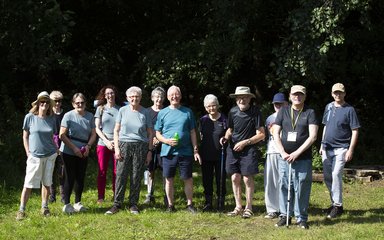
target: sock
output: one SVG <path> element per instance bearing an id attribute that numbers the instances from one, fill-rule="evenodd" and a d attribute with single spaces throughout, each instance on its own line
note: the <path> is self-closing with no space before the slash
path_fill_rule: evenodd
<path id="1" fill-rule="evenodd" d="M 27 208 L 23 205 L 20 205 L 19 210 L 20 211 L 24 212 L 26 209 Z"/>
<path id="2" fill-rule="evenodd" d="M 42 208 L 48 208 L 48 203 L 46 202 L 42 202 Z"/>

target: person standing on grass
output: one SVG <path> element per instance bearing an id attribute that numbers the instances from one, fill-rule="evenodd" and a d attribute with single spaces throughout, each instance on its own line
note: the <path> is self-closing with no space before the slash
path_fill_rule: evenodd
<path id="1" fill-rule="evenodd" d="M 153 139 L 153 128 L 151 118 L 147 109 L 140 105 L 142 97 L 142 90 L 138 87 L 133 86 L 126 90 L 126 94 L 129 105 L 120 108 L 117 117 L 114 129 L 114 140 L 116 164 L 116 186 L 114 204 L 105 214 L 110 215 L 117 213 L 121 209 L 124 199 L 128 177 L 130 180 L 129 203 L 129 211 L 133 214 L 139 214 L 138 204 L 140 193 L 141 180 L 144 172 L 144 165 L 148 165 L 152 157 Z"/>
<path id="2" fill-rule="evenodd" d="M 219 102 L 216 96 L 211 94 L 207 94 L 204 99 L 204 106 L 208 114 L 207 114 L 200 118 L 200 127 L 201 147 L 200 152 L 202 160 L 202 165 L 201 165 L 205 198 L 205 203 L 203 211 L 209 211 L 213 210 L 212 200 L 213 202 L 213 180 L 215 176 L 216 182 L 217 208 L 219 211 L 223 211 L 226 192 L 226 186 L 225 182 L 226 176 L 225 169 L 222 169 L 225 164 L 225 157 L 222 153 L 222 147 L 220 144 L 220 138 L 224 136 L 227 128 L 227 117 L 223 114 L 219 112 Z"/>
<path id="3" fill-rule="evenodd" d="M 276 147 L 273 137 L 273 127 L 277 114 L 281 108 L 287 106 L 287 101 L 283 93 L 278 93 L 274 95 L 272 102 L 275 112 L 268 117 L 265 124 L 267 131 L 268 129 L 267 136 L 268 136 L 267 145 L 266 159 L 264 171 L 265 202 L 267 213 L 264 217 L 268 219 L 273 219 L 279 217 L 279 178 L 278 163 L 281 159 L 281 156 Z"/>
<path id="4" fill-rule="evenodd" d="M 96 98 L 98 100 L 97 107 L 95 115 L 95 122 L 96 132 L 99 138 L 97 145 L 96 151 L 98 159 L 98 173 L 97 180 L 98 194 L 98 198 L 97 203 L 101 205 L 104 201 L 105 195 L 106 182 L 108 166 L 109 162 L 112 161 L 112 190 L 115 194 L 116 166 L 116 160 L 114 156 L 114 147 L 113 132 L 116 120 L 120 106 L 116 105 L 116 100 L 117 90 L 115 86 L 111 85 L 107 85 L 102 88 L 99 92 Z"/>
<path id="5" fill-rule="evenodd" d="M 56 190 L 58 184 L 59 186 L 59 190 L 61 197 L 61 202 L 64 202 L 64 164 L 62 158 L 59 154 L 56 159 L 55 164 L 53 175 L 52 184 L 50 188 L 50 192 L 49 203 L 56 202 Z M 59 138 L 59 133 L 61 121 L 64 115 L 64 111 L 62 107 L 63 94 L 59 91 L 52 91 L 50 94 L 50 99 L 54 101 L 53 111 L 53 115 L 55 120 L 56 130 L 54 134 L 54 140 L 58 148 L 60 147 L 61 141 Z"/>
<path id="6" fill-rule="evenodd" d="M 257 145 L 255 144 L 265 139 L 265 132 L 260 111 L 259 108 L 251 104 L 251 99 L 256 97 L 251 93 L 249 87 L 239 86 L 234 93 L 229 96 L 236 99 L 236 106 L 231 109 L 228 115 L 228 128 L 224 137 L 219 140 L 222 145 L 227 142 L 229 143 L 227 148 L 226 171 L 231 177 L 234 196 L 236 205 L 234 210 L 226 214 L 229 216 L 235 216 L 240 215 L 244 218 L 249 218 L 253 216 L 252 204 L 254 192 L 254 176 L 258 171 L 258 158 L 259 160 Z M 245 209 L 243 210 L 241 198 L 242 194 L 241 180 L 243 180 L 245 187 L 246 202 Z"/>
<path id="7" fill-rule="evenodd" d="M 155 203 L 154 192 L 154 188 L 155 170 L 158 168 L 162 170 L 162 161 L 160 156 L 161 148 L 161 144 L 154 135 L 153 142 L 153 154 L 152 152 L 153 157 L 147 167 L 148 172 L 147 193 L 144 203 L 145 204 Z M 163 108 L 163 104 L 165 99 L 165 90 L 161 87 L 156 87 L 151 94 L 151 100 L 153 101 L 153 105 L 148 109 L 150 114 L 153 126 L 155 125 L 159 111 Z M 168 201 L 165 194 L 164 201 L 167 206 Z M 163 186 L 165 186 L 165 178 L 163 181 Z"/>
<path id="8" fill-rule="evenodd" d="M 32 103 L 32 107 L 27 115 L 25 116 L 23 126 L 23 143 L 27 158 L 26 177 L 25 175 L 24 186 L 21 194 L 19 211 L 17 213 L 16 220 L 21 220 L 25 218 L 26 205 L 31 194 L 32 188 L 40 188 L 40 183 L 42 186 L 41 194 L 42 200 L 42 205 L 41 212 L 43 216 L 49 216 L 50 212 L 48 206 L 48 200 L 50 191 L 50 187 L 52 184 L 52 177 L 56 158 L 58 154 L 58 150 L 53 138 L 56 126 L 54 117 L 52 116 L 53 112 L 52 108 L 53 104 L 47 92 L 43 91 L 37 95 L 37 100 Z"/>
<path id="9" fill-rule="evenodd" d="M 312 180 L 312 155 L 311 146 L 316 141 L 318 128 L 318 124 L 314 110 L 305 105 L 306 96 L 306 87 L 299 85 L 295 85 L 291 87 L 290 95 L 291 105 L 282 108 L 278 113 L 275 120 L 275 124 L 273 128 L 273 137 L 277 148 L 282 157 L 279 161 L 278 165 L 279 171 L 279 198 L 280 220 L 274 225 L 277 227 L 285 226 L 288 218 L 288 223 L 291 223 L 292 211 L 300 228 L 304 229 L 308 229 L 308 211 Z M 288 184 L 292 185 L 290 196 L 290 208 L 287 213 L 288 189 Z M 291 170 L 292 181 L 288 183 L 289 166 Z"/>
<path id="10" fill-rule="evenodd" d="M 195 127 L 195 120 L 193 112 L 189 108 L 182 106 L 180 102 L 182 97 L 180 88 L 176 86 L 171 86 L 167 92 L 167 97 L 171 105 L 159 111 L 155 127 L 156 133 L 156 138 L 162 143 L 161 154 L 163 165 L 163 175 L 166 179 L 165 189 L 168 200 L 167 212 L 175 212 L 174 201 L 174 179 L 177 166 L 179 166 L 181 180 L 182 178 L 184 182 L 184 189 L 187 200 L 187 210 L 192 213 L 196 213 L 197 211 L 193 204 L 193 181 L 192 177 L 193 159 L 201 164 L 200 156 L 198 152 L 197 139 L 197 135 Z"/>
<path id="11" fill-rule="evenodd" d="M 72 99 L 72 105 L 74 109 L 64 114 L 64 116 L 61 125 L 59 136 L 62 142 L 60 148 L 63 157 L 65 168 L 64 200 L 63 212 L 70 214 L 76 212 L 86 211 L 87 209 L 82 205 L 81 200 L 83 191 L 89 152 L 91 147 L 96 140 L 96 134 L 93 114 L 85 110 L 86 106 L 86 97 L 81 93 L 75 93 Z M 75 204 L 72 206 L 70 202 L 70 196 L 74 187 L 75 193 Z"/>
<path id="12" fill-rule="evenodd" d="M 357 144 L 358 136 L 358 132 L 360 125 L 355 109 L 345 101 L 346 92 L 344 85 L 340 83 L 337 83 L 333 85 L 331 94 L 334 99 L 334 101 L 328 104 L 325 109 L 322 121 L 324 125 L 320 154 L 322 155 L 323 167 L 324 181 L 330 193 L 331 202 L 331 206 L 327 211 L 327 218 L 335 218 L 339 216 L 343 213 L 342 191 L 342 181 L 343 171 L 345 163 L 352 160 L 354 150 Z"/>

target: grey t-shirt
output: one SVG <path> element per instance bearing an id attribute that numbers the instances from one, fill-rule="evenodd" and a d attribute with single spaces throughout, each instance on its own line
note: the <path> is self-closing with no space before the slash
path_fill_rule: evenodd
<path id="1" fill-rule="evenodd" d="M 147 108 L 142 107 L 136 112 L 132 111 L 129 105 L 122 107 L 119 110 L 116 122 L 121 125 L 119 135 L 119 141 L 126 142 L 137 142 L 141 141 L 144 142 L 148 142 L 147 128 L 153 128 L 152 120 L 149 112 Z"/>
<path id="2" fill-rule="evenodd" d="M 29 145 L 29 151 L 33 156 L 38 158 L 47 157 L 55 153 L 57 148 L 53 140 L 53 135 L 56 130 L 55 121 L 54 116 L 48 116 L 44 118 L 41 118 L 29 112 L 24 119 L 23 126 L 23 130 L 28 131 L 29 133 L 29 137 L 28 141 Z"/>
<path id="3" fill-rule="evenodd" d="M 113 139 L 113 133 L 116 120 L 119 110 L 120 107 L 115 105 L 111 108 L 107 107 L 109 106 L 103 105 L 105 106 L 99 106 L 96 111 L 94 118 L 100 118 L 101 115 L 100 124 L 100 126 L 102 131 L 107 138 L 112 141 Z M 98 143 L 98 145 L 105 146 L 105 144 L 101 138 L 99 138 Z"/>
<path id="4" fill-rule="evenodd" d="M 83 117 L 74 110 L 65 113 L 61 123 L 61 127 L 67 128 L 67 135 L 71 142 L 79 148 L 87 144 L 92 131 L 95 127 L 94 118 L 92 113 L 86 111 Z M 70 147 L 66 146 L 64 142 L 62 142 L 60 147 L 60 151 L 67 154 L 71 155 L 75 155 L 75 154 Z"/>

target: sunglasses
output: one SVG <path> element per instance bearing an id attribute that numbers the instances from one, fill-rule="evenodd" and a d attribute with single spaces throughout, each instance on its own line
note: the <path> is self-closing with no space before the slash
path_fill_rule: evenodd
<path id="1" fill-rule="evenodd" d="M 40 104 L 49 104 L 49 101 L 43 100 L 42 100 L 38 102 L 40 102 Z"/>
<path id="2" fill-rule="evenodd" d="M 60 99 L 54 100 L 56 103 L 61 103 L 63 101 Z"/>

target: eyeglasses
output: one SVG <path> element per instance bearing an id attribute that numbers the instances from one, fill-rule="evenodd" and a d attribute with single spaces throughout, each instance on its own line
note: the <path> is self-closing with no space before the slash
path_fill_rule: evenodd
<path id="1" fill-rule="evenodd" d="M 112 92 L 106 92 L 105 95 L 114 95 L 116 93 Z"/>
<path id="2" fill-rule="evenodd" d="M 218 106 L 216 105 L 210 105 L 206 106 L 206 108 L 216 108 Z"/>
<path id="3" fill-rule="evenodd" d="M 75 102 L 76 105 L 83 105 L 84 104 L 83 100 L 82 102 Z"/>
<path id="4" fill-rule="evenodd" d="M 62 99 L 53 100 L 57 103 L 61 103 L 62 101 Z"/>

